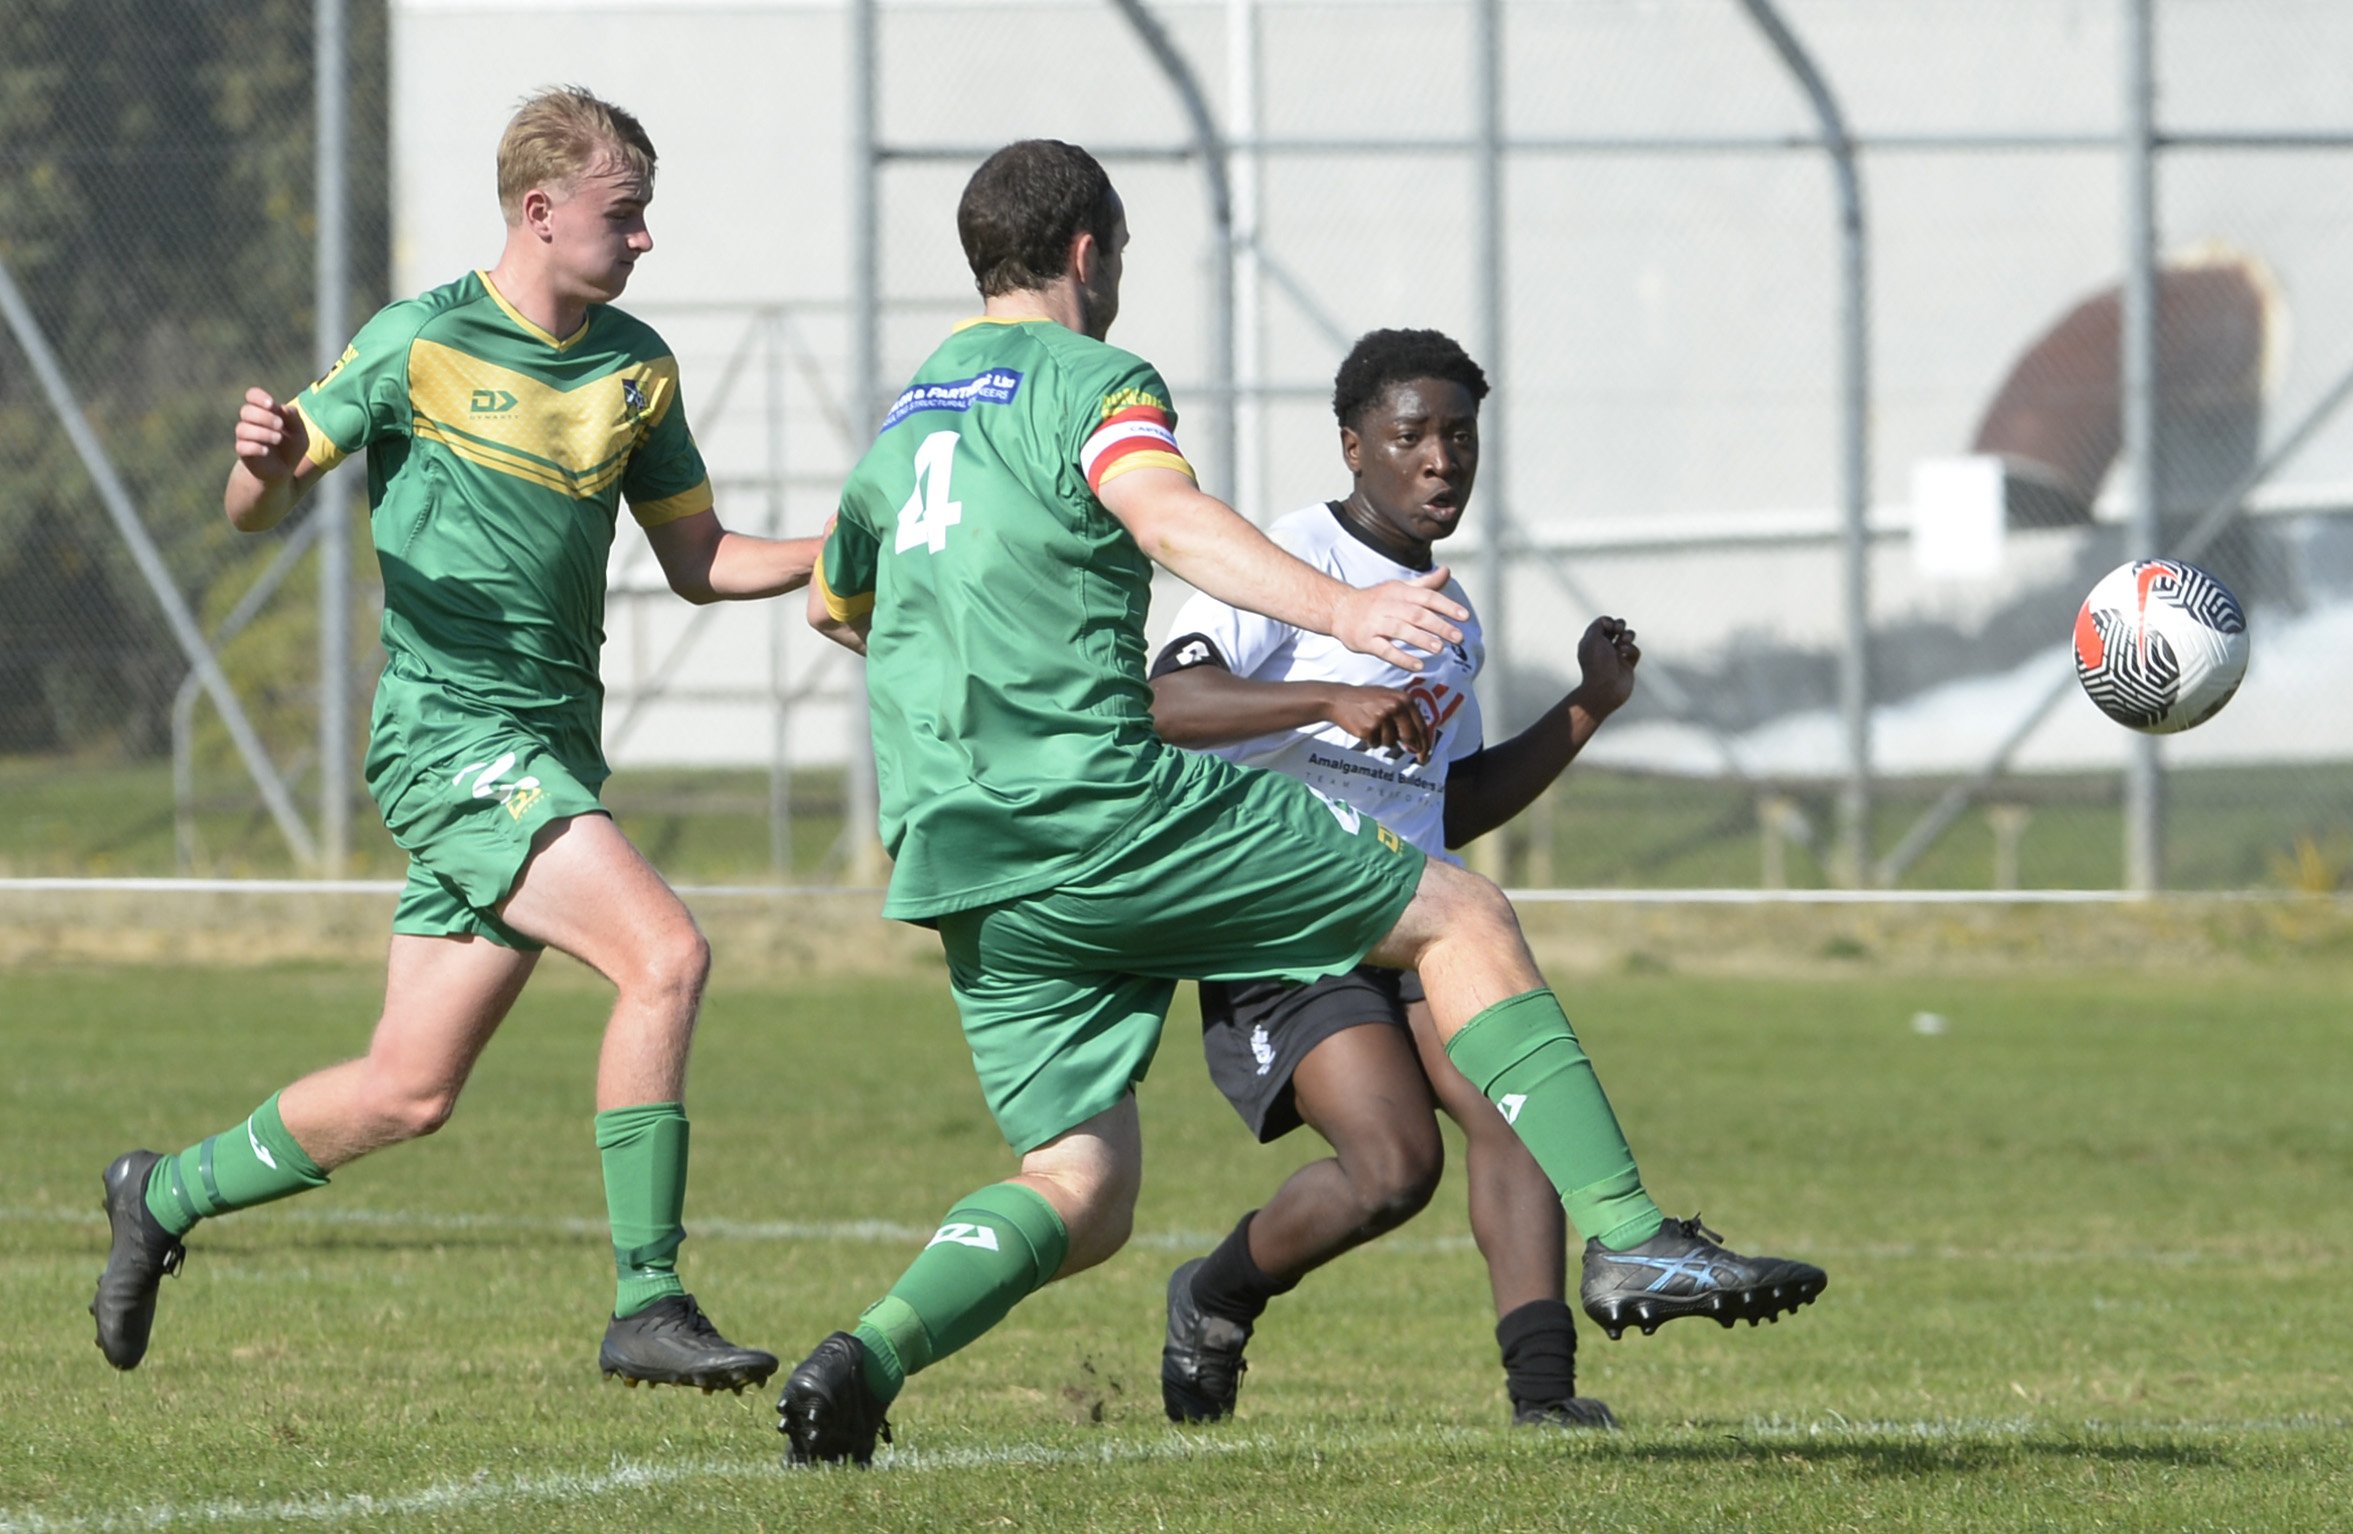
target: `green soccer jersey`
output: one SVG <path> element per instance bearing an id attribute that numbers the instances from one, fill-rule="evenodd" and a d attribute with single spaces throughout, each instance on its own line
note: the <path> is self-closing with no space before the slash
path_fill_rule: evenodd
<path id="1" fill-rule="evenodd" d="M 1154 731 L 1144 660 L 1151 563 L 1095 493 L 1113 476 L 1147 465 L 1191 472 L 1177 448 L 1167 387 L 1146 362 L 1049 321 L 976 321 L 961 327 L 919 368 L 846 485 L 818 574 L 829 609 L 842 620 L 870 611 L 867 678 L 885 845 L 895 860 L 886 915 L 927 918 L 1051 887 L 1112 856 L 1147 821 L 1179 760 Z"/>
<path id="2" fill-rule="evenodd" d="M 592 740 L 603 697 L 599 671 L 608 557 L 622 496 L 646 527 L 702 512 L 714 504 L 708 477 L 680 401 L 676 362 L 653 330 L 617 309 L 593 306 L 577 332 L 559 340 L 523 317 L 478 272 L 381 311 L 363 327 L 337 364 L 293 402 L 310 429 L 309 458 L 324 469 L 365 448 L 373 526 L 386 599 L 381 633 L 390 674 L 503 710 L 586 713 Z"/>

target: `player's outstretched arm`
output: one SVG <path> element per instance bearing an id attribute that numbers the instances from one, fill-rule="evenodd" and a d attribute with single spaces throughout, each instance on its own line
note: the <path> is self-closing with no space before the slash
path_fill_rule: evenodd
<path id="1" fill-rule="evenodd" d="M 1540 719 L 1518 735 L 1450 765 L 1444 807 L 1444 831 L 1448 847 L 1461 846 L 1514 818 L 1563 772 L 1605 720 L 1631 697 L 1640 655 L 1633 630 L 1617 617 L 1600 617 L 1591 623 L 1578 644 L 1581 682 Z"/>
<path id="2" fill-rule="evenodd" d="M 1415 580 L 1354 589 L 1286 552 L 1223 502 L 1199 490 L 1187 475 L 1164 467 L 1140 467 L 1105 481 L 1098 495 L 1152 559 L 1206 593 L 1236 607 L 1335 638 L 1352 649 L 1419 673 L 1424 662 L 1403 644 L 1426 653 L 1462 638 L 1456 624 L 1469 613 L 1441 591 L 1448 574 L 1443 567 Z"/>
<path id="3" fill-rule="evenodd" d="M 672 590 L 697 606 L 723 600 L 757 599 L 787 593 L 807 586 L 823 543 L 822 538 L 772 539 L 736 533 L 723 528 L 714 511 L 706 511 L 646 529 L 647 536 Z"/>
<path id="4" fill-rule="evenodd" d="M 258 386 L 247 390 L 234 431 L 234 460 L 224 492 L 224 512 L 233 526 L 243 532 L 262 532 L 277 525 L 325 471 L 308 460 L 309 435 L 301 415 Z"/>
<path id="5" fill-rule="evenodd" d="M 1329 723 L 1371 748 L 1401 750 L 1426 762 L 1430 746 L 1426 717 L 1402 690 L 1325 681 L 1280 681 L 1238 677 L 1222 665 L 1205 663 L 1155 676 L 1153 712 L 1157 733 L 1174 745 L 1204 747 L 1234 743 L 1281 731 Z"/>

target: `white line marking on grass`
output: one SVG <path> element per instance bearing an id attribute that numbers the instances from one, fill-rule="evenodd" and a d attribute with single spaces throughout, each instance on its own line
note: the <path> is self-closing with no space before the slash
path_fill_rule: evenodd
<path id="1" fill-rule="evenodd" d="M 603 1219 L 474 1213 L 434 1213 L 330 1207 L 257 1211 L 246 1223 L 276 1221 L 329 1227 L 354 1226 L 453 1232 L 483 1230 L 609 1241 L 610 1225 Z M 752 1221 L 695 1217 L 688 1222 L 690 1236 L 753 1241 L 831 1241 L 918 1246 L 936 1234 L 936 1225 L 914 1226 L 875 1220 L 831 1222 Z M 107 1219 L 102 1209 L 52 1208 L 0 1208 L 0 1223 L 60 1223 L 104 1229 Z M 1217 1232 L 1138 1233 L 1128 1244 L 1148 1249 L 1185 1250 L 1214 1244 L 1223 1237 Z M 1385 1248 L 1404 1251 L 1469 1250 L 1474 1245 L 1467 1236 L 1384 1242 Z"/>
<path id="2" fill-rule="evenodd" d="M 556 1472 L 543 1475 L 497 1475 L 482 1469 L 463 1479 L 440 1481 L 413 1492 L 326 1494 L 269 1501 L 222 1499 L 183 1504 L 155 1503 L 100 1514 L 58 1517 L 33 1511 L 0 1511 L 0 1534 L 107 1534 L 119 1530 L 160 1529 L 189 1524 L 333 1523 L 406 1518 L 531 1503 L 580 1502 L 611 1494 L 687 1483 L 811 1473 L 786 1470 L 781 1443 L 774 1453 L 739 1461 L 705 1460 L 671 1464 L 618 1461 L 605 1473 Z M 1256 1448 L 1303 1446 L 1266 1437 L 1189 1439 L 1173 1435 L 1160 1442 L 1107 1443 L 1083 1451 L 1032 1443 L 932 1451 L 883 1449 L 874 1465 L 877 1473 L 932 1474 L 1013 1465 L 1042 1467 L 1121 1464 L 1227 1455 Z M 1441 1435 L 1415 1435 L 1424 1442 Z"/>
<path id="3" fill-rule="evenodd" d="M 536 1504 L 585 1502 L 612 1494 L 684 1484 L 807 1474 L 783 1467 L 781 1449 L 755 1458 L 658 1463 L 618 1460 L 607 1471 L 504 1475 L 483 1470 L 407 1492 L 326 1494 L 270 1500 L 216 1499 L 183 1504 L 151 1503 L 96 1514 L 57 1516 L 29 1510 L 0 1510 L 0 1534 L 99 1534 L 190 1525 L 321 1524 L 391 1520 Z M 1489 1445 L 1515 1451 L 1523 1440 L 1496 1430 L 1434 1427 L 1355 1433 L 1320 1428 L 1311 1434 L 1189 1434 L 1173 1430 L 1154 1440 L 1109 1440 L 1085 1449 L 1023 1443 L 932 1450 L 886 1448 L 876 1457 L 875 1474 L 924 1476 L 1016 1465 L 1041 1468 L 1128 1465 L 1227 1456 L 1256 1451 L 1283 1454 L 1377 1453 L 1400 1447 Z M 2108 1436 L 2216 1436 L 2254 1432 L 2343 1431 L 2346 1420 L 2313 1418 L 2242 1422 L 2118 1423 L 2090 1420 L 2074 1425 L 2013 1418 L 1867 1422 L 1760 1419 L 1741 1424 L 1730 1437 L 1773 1443 L 2021 1440 L 2079 1432 Z M 1710 1425 L 1665 1432 L 1722 1434 L 1726 1429 Z M 1606 1453 L 1615 1439 L 1593 1439 L 1592 1450 Z M 1643 1444 L 1626 1443 L 1628 1456 L 1642 1458 Z"/>
<path id="4" fill-rule="evenodd" d="M 1902 1243 L 1808 1246 L 1806 1256 L 1829 1261 L 1844 1259 L 1896 1262 L 1994 1262 L 2025 1266 L 2107 1266 L 2122 1262 L 2170 1268 L 2245 1261 L 2243 1251 L 2025 1246 L 2012 1249 Z M 602 1241 L 609 1240 L 609 1224 L 596 1218 L 479 1213 L 384 1210 L 327 1205 L 256 1211 L 249 1222 L 278 1221 L 325 1227 L 369 1227 L 436 1232 L 490 1231 Z M 687 1225 L 691 1236 L 727 1240 L 919 1245 L 935 1234 L 935 1227 L 874 1220 L 823 1222 L 763 1221 L 694 1217 Z M 0 1223 L 60 1223 L 103 1229 L 107 1218 L 99 1208 L 0 1208 Z M 1404 1235 L 1382 1239 L 1371 1249 L 1406 1255 L 1475 1251 L 1471 1237 Z M 1216 1245 L 1223 1232 L 1138 1232 L 1127 1244 L 1138 1249 L 1189 1252 Z M 2329 1253 L 2315 1251 L 2307 1259 L 2315 1264 L 2333 1260 Z"/>
<path id="5" fill-rule="evenodd" d="M 54 1517 L 34 1512 L 0 1514 L 0 1534 L 103 1534 L 107 1531 L 166 1528 L 186 1524 L 236 1524 L 282 1522 L 327 1523 L 416 1517 L 503 1504 L 583 1500 L 611 1493 L 744 1472 L 748 1466 L 724 1467 L 713 1464 L 647 1465 L 623 1463 L 598 1476 L 568 1473 L 538 1476 L 496 1477 L 481 1471 L 464 1480 L 440 1482 L 415 1492 L 380 1495 L 360 1493 L 258 1501 L 230 1499 L 181 1504 L 143 1504 L 120 1511 L 87 1516 Z"/>
<path id="6" fill-rule="evenodd" d="M 439 1213 L 335 1207 L 258 1211 L 243 1223 L 284 1222 L 307 1225 L 376 1227 L 448 1232 L 483 1230 L 610 1240 L 610 1226 L 602 1219 L 475 1213 Z M 916 1227 L 880 1221 L 812 1222 L 757 1222 L 696 1218 L 689 1225 L 690 1234 L 718 1239 L 922 1243 L 935 1233 L 935 1226 Z M 0 1208 L 0 1223 L 62 1223 L 103 1228 L 107 1222 L 103 1210 Z"/>
<path id="7" fill-rule="evenodd" d="M 2303 1415 L 2293 1417 L 2220 1421 L 2130 1422 L 2089 1419 L 2070 1424 L 2024 1417 L 1993 1419 L 1937 1419 L 1912 1421 L 1856 1420 L 1805 1421 L 1772 1418 L 1750 1419 L 1732 1436 L 1768 1442 L 1875 1441 L 1890 1439 L 1931 1440 L 2014 1440 L 2074 1433 L 2118 1437 L 2209 1437 L 2247 1433 L 2338 1432 L 2353 1424 L 2353 1420 Z"/>

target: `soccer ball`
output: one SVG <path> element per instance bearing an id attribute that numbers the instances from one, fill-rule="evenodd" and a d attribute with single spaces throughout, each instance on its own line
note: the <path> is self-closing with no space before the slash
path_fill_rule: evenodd
<path id="1" fill-rule="evenodd" d="M 2077 675 L 2088 697 L 2113 721 L 2149 734 L 2185 731 L 2211 718 L 2232 698 L 2243 677 L 2250 653 L 2244 614 L 2234 595 L 2213 574 L 2177 560 L 2127 562 L 2099 581 L 2086 598 L 2075 622 L 2074 641 Z"/>

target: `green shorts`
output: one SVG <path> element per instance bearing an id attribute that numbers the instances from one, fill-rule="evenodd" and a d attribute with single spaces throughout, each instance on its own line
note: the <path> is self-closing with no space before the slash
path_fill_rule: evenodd
<path id="1" fill-rule="evenodd" d="M 411 859 L 393 923 L 394 933 L 433 936 L 475 935 L 523 952 L 545 946 L 514 931 L 496 916 L 546 825 L 582 814 L 604 812 L 596 794 L 606 771 L 593 726 L 567 715 L 534 719 L 453 699 L 442 690 L 386 673 L 378 686 L 365 779 L 392 836 Z"/>
<path id="2" fill-rule="evenodd" d="M 1279 978 L 1302 981 L 1347 972 L 1394 927 L 1418 887 L 1425 856 L 1378 822 L 1283 775 L 1196 755 L 1161 812 L 1103 863 L 1059 887 L 937 919 L 965 1032 L 989 1107 L 1012 1149 L 1023 1154 L 1115 1105 L 1148 1071 L 1177 980 Z"/>

